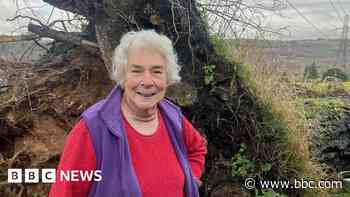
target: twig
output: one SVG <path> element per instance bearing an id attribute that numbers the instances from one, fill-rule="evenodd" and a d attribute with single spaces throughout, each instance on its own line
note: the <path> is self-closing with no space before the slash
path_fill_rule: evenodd
<path id="1" fill-rule="evenodd" d="M 50 21 L 54 11 L 55 7 L 53 6 L 47 21 L 46 24 L 49 24 Z"/>
<path id="2" fill-rule="evenodd" d="M 31 45 L 26 49 L 25 50 L 19 59 L 20 63 L 21 62 L 27 53 L 31 50 L 33 50 L 34 46 L 35 48 L 34 42 L 33 44 L 29 44 Z"/>
<path id="3" fill-rule="evenodd" d="M 34 40 L 35 44 L 36 44 L 40 47 L 47 51 L 48 53 L 49 51 L 49 49 L 48 49 L 38 42 L 38 40 Z"/>
<path id="4" fill-rule="evenodd" d="M 36 22 L 42 26 L 45 26 L 41 21 L 33 17 L 20 15 L 18 15 L 10 19 L 5 20 L 8 21 L 10 21 L 11 22 L 19 18 L 31 19 L 29 20 L 34 21 Z"/>

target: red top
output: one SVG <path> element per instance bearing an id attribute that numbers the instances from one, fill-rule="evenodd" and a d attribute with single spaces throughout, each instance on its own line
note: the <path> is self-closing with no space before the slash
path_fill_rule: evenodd
<path id="1" fill-rule="evenodd" d="M 169 137 L 168 132 L 164 123 L 163 119 L 160 115 L 158 127 L 155 133 L 149 136 L 145 136 L 136 131 L 125 119 L 123 119 L 127 135 L 133 164 L 143 197 L 161 197 L 159 196 L 175 197 L 184 196 L 183 192 L 185 179 Z M 82 118 L 75 126 L 67 137 L 66 143 L 58 167 L 59 170 L 71 170 L 75 169 L 84 170 L 92 170 L 96 169 L 96 159 L 92 142 L 88 129 L 84 120 Z M 200 178 L 204 165 L 206 151 L 206 147 L 204 139 L 185 117 L 183 116 L 184 138 L 188 153 L 188 157 L 194 177 Z M 71 182 L 67 181 L 57 181 L 52 185 L 49 197 L 87 197 L 92 182 L 86 181 Z"/>

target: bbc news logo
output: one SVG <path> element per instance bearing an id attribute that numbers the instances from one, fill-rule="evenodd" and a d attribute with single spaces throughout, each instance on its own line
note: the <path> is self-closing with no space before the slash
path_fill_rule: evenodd
<path id="1" fill-rule="evenodd" d="M 30 183 L 40 183 L 38 182 L 47 183 L 53 183 L 57 181 L 69 181 L 73 182 L 84 181 L 102 181 L 102 175 L 101 170 L 67 170 L 45 169 L 8 169 L 8 183 L 23 183 L 21 182 Z"/>

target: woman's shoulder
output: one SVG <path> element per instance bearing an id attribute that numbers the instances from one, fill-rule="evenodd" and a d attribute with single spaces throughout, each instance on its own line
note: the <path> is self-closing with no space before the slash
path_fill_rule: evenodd
<path id="1" fill-rule="evenodd" d="M 105 99 L 103 99 L 99 101 L 87 108 L 82 114 L 82 116 L 88 116 L 88 115 L 90 116 L 96 114 L 97 114 L 97 112 L 101 110 L 102 107 L 105 102 Z"/>
<path id="2" fill-rule="evenodd" d="M 84 136 L 88 137 L 87 136 L 89 132 L 88 128 L 87 128 L 85 120 L 82 117 L 73 127 L 69 133 L 70 138 L 82 138 L 80 137 Z"/>
<path id="3" fill-rule="evenodd" d="M 163 98 L 159 103 L 159 107 L 161 110 L 163 112 L 168 115 L 172 117 L 177 117 L 179 122 L 181 122 L 182 117 L 182 115 L 183 117 L 181 108 L 174 103 L 170 100 L 166 98 Z"/>

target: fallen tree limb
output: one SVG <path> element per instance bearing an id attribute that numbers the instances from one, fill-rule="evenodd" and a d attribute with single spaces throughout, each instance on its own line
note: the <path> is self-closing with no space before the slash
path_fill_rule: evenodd
<path id="1" fill-rule="evenodd" d="M 89 48 L 97 50 L 98 49 L 98 45 L 96 43 L 86 40 L 82 38 L 81 33 L 73 32 L 67 32 L 59 31 L 51 29 L 46 26 L 35 25 L 35 24 L 30 23 L 28 26 L 28 31 L 40 36 L 40 37 L 44 37 L 51 38 L 55 40 L 72 43 L 76 45 L 80 45 L 85 46 Z"/>

